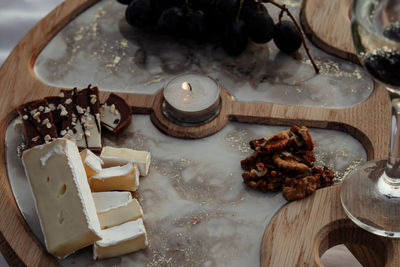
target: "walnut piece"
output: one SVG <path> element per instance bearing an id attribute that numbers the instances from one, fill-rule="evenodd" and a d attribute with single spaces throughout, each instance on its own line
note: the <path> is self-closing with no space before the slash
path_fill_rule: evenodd
<path id="1" fill-rule="evenodd" d="M 313 176 L 308 176 L 300 179 L 292 178 L 286 178 L 284 183 L 289 185 L 288 186 L 284 186 L 282 192 L 283 195 L 286 200 L 291 201 L 301 199 L 311 194 L 316 191 L 317 187 L 317 182 L 315 177 Z"/>
<path id="2" fill-rule="evenodd" d="M 330 185 L 334 177 L 334 173 L 326 167 L 322 169 L 314 166 L 315 158 L 313 153 L 314 143 L 307 127 L 303 126 L 293 126 L 288 130 L 283 131 L 273 136 L 263 138 L 250 141 L 250 147 L 255 151 L 252 155 L 241 161 L 241 167 L 248 172 L 242 173 L 242 177 L 245 184 L 254 189 L 265 192 L 270 191 L 278 191 L 282 189 L 283 196 L 289 201 L 300 199 L 312 194 L 316 189 Z"/>
<path id="3" fill-rule="evenodd" d="M 278 152 L 283 150 L 289 143 L 289 138 L 280 135 L 276 135 L 269 138 L 264 138 L 256 140 L 254 140 L 250 142 L 250 146 L 257 152 L 264 154 L 269 154 Z"/>
<path id="4" fill-rule="evenodd" d="M 290 130 L 296 137 L 295 139 L 296 143 L 299 147 L 303 147 L 306 150 L 313 150 L 314 146 L 314 143 L 309 132 L 307 127 L 305 126 L 301 126 L 301 127 L 294 125 L 296 126 L 292 126 Z"/>
<path id="5" fill-rule="evenodd" d="M 318 168 L 319 167 L 314 167 L 312 170 L 313 175 L 317 178 L 317 188 L 320 188 L 332 185 L 334 176 L 334 172 L 325 166 L 324 169 Z"/>
<path id="6" fill-rule="evenodd" d="M 283 152 L 280 154 L 275 154 L 272 159 L 276 167 L 286 170 L 295 172 L 300 173 L 306 172 L 309 168 L 308 166 L 296 160 L 295 156 L 288 152 Z"/>

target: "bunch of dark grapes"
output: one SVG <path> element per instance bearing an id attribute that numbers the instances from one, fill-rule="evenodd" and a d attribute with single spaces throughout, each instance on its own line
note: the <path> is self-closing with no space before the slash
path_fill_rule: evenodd
<path id="1" fill-rule="evenodd" d="M 125 16 L 127 23 L 134 27 L 143 28 L 149 26 L 155 27 L 160 33 L 175 34 L 191 38 L 197 40 L 202 40 L 209 35 L 213 34 L 220 37 L 223 49 L 229 54 L 233 55 L 237 55 L 243 52 L 246 48 L 249 40 L 261 44 L 266 43 L 273 39 L 277 47 L 282 51 L 289 54 L 298 50 L 302 42 L 299 32 L 292 21 L 280 21 L 276 25 L 268 12 L 267 8 L 261 3 L 261 0 L 117 0 L 118 2 L 128 5 Z"/>

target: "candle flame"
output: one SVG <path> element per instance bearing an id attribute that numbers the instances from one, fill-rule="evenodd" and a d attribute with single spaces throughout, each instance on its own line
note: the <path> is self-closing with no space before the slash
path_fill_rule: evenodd
<path id="1" fill-rule="evenodd" d="M 188 89 L 189 91 L 189 86 L 188 82 L 183 82 L 182 85 L 182 89 L 187 91 Z"/>
<path id="2" fill-rule="evenodd" d="M 192 90 L 191 85 L 187 82 L 183 82 L 182 85 L 182 89 L 186 91 L 190 90 L 191 92 Z"/>

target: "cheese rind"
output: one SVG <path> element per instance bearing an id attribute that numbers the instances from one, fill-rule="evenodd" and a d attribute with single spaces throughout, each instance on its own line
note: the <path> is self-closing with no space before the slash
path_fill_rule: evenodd
<path id="1" fill-rule="evenodd" d="M 48 144 L 40 145 L 28 150 L 24 151 L 22 159 L 26 174 L 30 183 L 47 250 L 51 253 L 60 258 L 64 258 L 78 249 L 85 247 L 100 239 L 101 231 L 93 199 L 91 195 L 86 175 L 77 146 L 71 141 L 64 139 L 58 139 Z"/>
<path id="2" fill-rule="evenodd" d="M 147 235 L 145 229 L 142 218 L 137 220 L 128 222 L 121 225 L 106 229 L 102 231 L 102 235 L 103 239 L 94 243 L 93 251 L 93 255 L 94 259 L 101 259 L 119 256 L 124 254 L 131 253 L 144 248 L 148 246 Z"/>
<path id="3" fill-rule="evenodd" d="M 128 221 L 135 220 L 143 216 L 143 211 L 139 203 L 136 199 L 133 199 L 130 192 L 96 192 L 92 193 L 101 227 L 103 229 L 108 228 L 119 225 Z"/>
<path id="4" fill-rule="evenodd" d="M 121 190 L 136 191 L 139 185 L 139 172 L 135 163 L 134 162 L 130 162 L 122 166 L 119 166 L 107 168 L 103 168 L 101 172 L 89 178 L 89 183 L 91 188 L 93 192 L 100 192 L 116 190 Z"/>
<path id="5" fill-rule="evenodd" d="M 86 150 L 81 151 L 80 154 L 83 164 L 85 170 L 88 178 L 101 172 L 102 168 L 103 161 L 91 151 L 88 149 L 84 149 Z"/>
<path id="6" fill-rule="evenodd" d="M 142 151 L 125 148 L 117 148 L 105 146 L 102 150 L 100 157 L 104 162 L 104 166 L 113 166 L 125 164 L 128 162 L 135 162 L 138 166 L 141 176 L 147 176 L 149 171 L 151 156 L 150 152 L 146 151 Z"/>

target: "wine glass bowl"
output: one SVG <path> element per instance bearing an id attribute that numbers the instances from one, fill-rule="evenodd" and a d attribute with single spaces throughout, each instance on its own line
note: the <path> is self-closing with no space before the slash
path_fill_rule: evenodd
<path id="1" fill-rule="evenodd" d="M 354 46 L 360 62 L 371 75 L 376 80 L 392 88 L 394 87 L 398 89 L 400 86 L 400 0 L 387 0 L 383 1 L 373 0 L 355 0 L 353 5 L 352 14 L 352 31 Z"/>
<path id="2" fill-rule="evenodd" d="M 359 169 L 351 173 L 343 182 L 340 194 L 342 206 L 350 219 L 364 229 L 381 236 L 400 238 L 400 0 L 354 0 L 352 10 L 351 27 L 354 45 L 359 61 L 376 82 L 383 84 L 388 89 L 391 105 L 391 142 L 387 160 L 377 160 L 369 161 Z M 381 112 L 377 109 L 370 112 Z"/>

